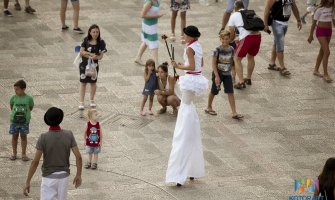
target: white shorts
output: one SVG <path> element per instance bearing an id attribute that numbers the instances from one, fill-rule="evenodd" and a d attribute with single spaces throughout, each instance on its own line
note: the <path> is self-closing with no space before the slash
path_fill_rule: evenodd
<path id="1" fill-rule="evenodd" d="M 41 195 L 40 199 L 43 200 L 65 200 L 68 198 L 67 197 L 68 177 L 58 179 L 42 177 L 41 190 Z M 62 171 L 63 172 L 56 172 L 52 174 L 60 174 L 67 173 Z"/>

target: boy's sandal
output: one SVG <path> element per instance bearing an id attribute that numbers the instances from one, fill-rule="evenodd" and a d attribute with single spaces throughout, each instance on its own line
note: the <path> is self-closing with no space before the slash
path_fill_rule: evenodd
<path id="1" fill-rule="evenodd" d="M 244 83 L 248 85 L 252 85 L 252 83 L 251 79 L 245 78 L 244 79 Z"/>
<path id="2" fill-rule="evenodd" d="M 92 168 L 91 167 L 91 163 L 89 162 L 87 162 L 84 167 L 86 169 Z"/>
<path id="3" fill-rule="evenodd" d="M 26 161 L 24 162 L 31 160 L 26 156 L 22 156 L 22 161 Z"/>
<path id="4" fill-rule="evenodd" d="M 93 170 L 97 169 L 97 163 L 93 163 L 91 167 L 92 171 Z"/>
<path id="5" fill-rule="evenodd" d="M 234 119 L 237 119 L 238 120 L 243 118 L 244 116 L 240 114 L 237 114 L 231 117 Z"/>
<path id="6" fill-rule="evenodd" d="M 205 113 L 211 115 L 215 115 L 213 116 L 217 115 L 216 111 L 207 109 L 205 109 Z"/>
<path id="7" fill-rule="evenodd" d="M 16 155 L 12 155 L 8 158 L 13 161 L 17 159 Z"/>
<path id="8" fill-rule="evenodd" d="M 280 74 L 283 76 L 287 76 L 291 74 L 286 68 L 282 68 L 284 69 L 280 69 Z"/>
<path id="9" fill-rule="evenodd" d="M 281 69 L 275 65 L 277 64 L 269 64 L 268 69 L 271 70 L 278 71 Z"/>
<path id="10" fill-rule="evenodd" d="M 240 82 L 234 85 L 235 90 L 236 89 L 241 89 L 246 88 L 246 86 L 244 82 L 240 83 Z"/>

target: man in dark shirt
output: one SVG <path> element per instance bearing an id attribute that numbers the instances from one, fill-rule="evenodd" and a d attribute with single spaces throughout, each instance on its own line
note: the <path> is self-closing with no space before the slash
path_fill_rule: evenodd
<path id="1" fill-rule="evenodd" d="M 268 69 L 273 70 L 280 71 L 280 75 L 287 76 L 291 74 L 286 68 L 284 62 L 284 43 L 285 35 L 287 31 L 288 27 L 288 21 L 290 18 L 292 11 L 297 21 L 297 26 L 300 31 L 302 26 L 300 16 L 295 0 L 266 0 L 264 15 L 264 22 L 265 26 L 264 31 L 268 32 L 270 24 L 272 27 L 272 31 L 274 35 L 274 45 L 272 51 L 270 63 Z M 277 57 L 279 62 L 280 67 L 277 67 L 275 63 Z M 271 14 L 271 19 L 268 18 Z"/>
<path id="2" fill-rule="evenodd" d="M 27 196 L 30 191 L 30 182 L 39 164 L 40 159 L 43 153 L 42 178 L 40 199 L 67 199 L 67 193 L 68 177 L 70 173 L 70 164 L 69 160 L 71 149 L 76 158 L 77 172 L 73 182 L 76 188 L 81 185 L 82 159 L 76 142 L 72 132 L 70 131 L 61 129 L 59 125 L 62 121 L 64 115 L 62 110 L 55 107 L 50 107 L 43 117 L 46 124 L 50 126 L 49 131 L 40 135 L 36 145 L 36 151 L 35 156 L 31 163 L 24 191 L 24 195 Z"/>

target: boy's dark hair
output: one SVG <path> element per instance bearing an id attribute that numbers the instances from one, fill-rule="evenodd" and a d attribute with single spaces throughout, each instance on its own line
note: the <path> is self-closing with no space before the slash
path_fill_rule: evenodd
<path id="1" fill-rule="evenodd" d="M 244 5 L 242 1 L 241 0 L 237 0 L 234 5 L 237 10 L 245 8 L 244 7 Z"/>
<path id="2" fill-rule="evenodd" d="M 25 89 L 26 87 L 26 82 L 24 80 L 21 80 L 17 81 L 14 85 L 14 87 L 19 87 L 21 89 Z"/>

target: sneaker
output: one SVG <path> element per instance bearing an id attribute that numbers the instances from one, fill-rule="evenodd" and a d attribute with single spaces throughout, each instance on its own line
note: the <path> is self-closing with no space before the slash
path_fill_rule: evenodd
<path id="1" fill-rule="evenodd" d="M 73 31 L 79 34 L 84 34 L 84 31 L 78 27 L 79 28 L 74 28 Z"/>
<path id="2" fill-rule="evenodd" d="M 4 15 L 4 16 L 11 17 L 13 16 L 11 12 L 9 10 L 5 10 L 3 11 Z"/>
<path id="3" fill-rule="evenodd" d="M 20 11 L 21 11 L 21 7 L 19 3 L 15 3 L 14 6 L 15 10 Z"/>
<path id="4" fill-rule="evenodd" d="M 65 31 L 69 29 L 69 28 L 66 24 L 63 28 L 62 26 L 62 31 Z"/>
<path id="5" fill-rule="evenodd" d="M 25 8 L 25 12 L 31 14 L 32 14 L 37 11 L 30 6 L 29 6 Z"/>
<path id="6" fill-rule="evenodd" d="M 302 23 L 305 24 L 306 24 L 305 17 L 301 16 L 303 17 L 300 18 Z"/>

